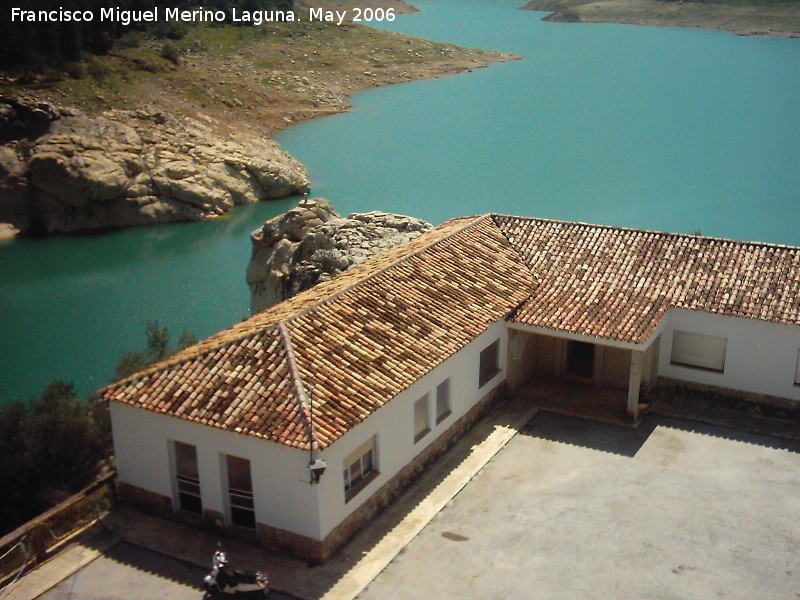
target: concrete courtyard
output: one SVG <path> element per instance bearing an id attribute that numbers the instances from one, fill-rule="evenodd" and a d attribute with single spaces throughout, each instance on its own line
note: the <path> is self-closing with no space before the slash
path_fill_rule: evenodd
<path id="1" fill-rule="evenodd" d="M 724 598 L 800 598 L 800 443 L 741 433 L 735 430 L 649 416 L 638 429 L 603 424 L 541 412 L 464 488 L 364 591 L 362 598 Z"/>
<path id="2" fill-rule="evenodd" d="M 203 579 L 209 570 L 123 541 L 114 546 L 99 557 L 39 597 L 40 600 L 152 600 L 156 598 L 167 598 L 171 600 L 212 600 L 231 596 L 223 594 L 206 594 L 203 589 Z M 274 591 L 268 595 L 273 600 L 288 600 L 289 596 Z M 264 599 L 264 593 L 239 594 L 239 598 Z"/>
<path id="3" fill-rule="evenodd" d="M 650 416 L 636 429 L 538 412 L 521 397 L 497 406 L 331 560 L 320 567 L 229 539 L 225 543 L 236 566 L 268 569 L 274 586 L 294 598 L 333 600 L 401 598 L 689 598 L 800 599 L 800 442 L 743 433 L 729 428 Z M 201 582 L 219 537 L 214 534 L 124 507 L 111 513 L 76 544 L 2 591 L 3 599 L 66 598 L 202 598 Z"/>
<path id="4" fill-rule="evenodd" d="M 179 600 L 198 600 L 203 597 L 202 582 L 207 570 L 122 542 L 41 596 L 41 600 L 57 600 L 71 598 L 89 600 L 108 600 L 125 598 L 144 600 L 158 597 Z"/>

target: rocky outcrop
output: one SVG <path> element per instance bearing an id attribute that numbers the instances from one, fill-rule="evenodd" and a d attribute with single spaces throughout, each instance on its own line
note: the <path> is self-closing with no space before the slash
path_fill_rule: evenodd
<path id="1" fill-rule="evenodd" d="M 21 101 L 11 98 L 0 97 L 0 145 L 21 138 L 34 138 L 46 133 L 51 122 L 58 118 L 59 110 L 54 106 L 46 102 L 30 101 Z"/>
<path id="2" fill-rule="evenodd" d="M 278 302 L 294 295 L 396 245 L 414 238 L 432 227 L 429 223 L 412 217 L 382 212 L 354 213 L 345 218 L 339 216 L 327 199 L 304 199 L 295 208 L 266 222 L 262 227 L 251 234 L 253 249 L 247 272 L 247 279 L 251 292 L 251 313 L 255 314 Z"/>
<path id="3" fill-rule="evenodd" d="M 303 166 L 280 149 L 274 141 L 243 135 L 235 139 L 222 139 L 197 122 L 180 121 L 162 112 L 151 110 L 112 110 L 97 116 L 88 116 L 78 111 L 49 108 L 33 114 L 42 118 L 34 122 L 40 127 L 43 114 L 52 118 L 44 133 L 34 138 L 18 137 L 0 147 L 0 223 L 8 223 L 23 231 L 36 230 L 52 233 L 215 218 L 233 206 L 309 191 L 309 180 Z M 0 134 L 8 136 L 9 126 L 24 132 L 25 116 L 31 110 L 21 111 L 20 105 L 0 98 Z"/>

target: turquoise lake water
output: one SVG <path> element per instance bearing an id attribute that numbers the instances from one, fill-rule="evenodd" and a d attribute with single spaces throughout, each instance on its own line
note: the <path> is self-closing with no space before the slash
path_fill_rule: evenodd
<path id="1" fill-rule="evenodd" d="M 800 40 L 744 38 L 721 32 L 608 25 L 541 23 L 543 14 L 517 11 L 518 2 L 503 0 L 438 0 L 417 3 L 422 12 L 397 18 L 390 29 L 450 43 L 514 52 L 526 58 L 457 76 L 378 89 L 354 97 L 353 112 L 298 125 L 277 136 L 282 145 L 310 168 L 314 194 L 330 198 L 341 213 L 379 209 L 411 214 L 438 223 L 449 217 L 490 211 L 684 232 L 800 245 Z M 0 246 L 0 402 L 29 397 L 55 378 L 74 381 L 83 394 L 107 384 L 123 351 L 143 347 L 145 321 L 158 318 L 176 337 L 185 328 L 201 338 L 238 321 L 248 313 L 249 295 L 244 278 L 250 251 L 249 231 L 295 203 L 291 199 L 235 209 L 228 217 L 214 222 L 161 226 L 101 235 L 18 241 Z"/>

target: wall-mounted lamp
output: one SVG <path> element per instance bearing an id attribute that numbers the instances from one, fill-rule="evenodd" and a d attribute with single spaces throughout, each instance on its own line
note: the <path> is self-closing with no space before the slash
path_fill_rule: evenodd
<path id="1" fill-rule="evenodd" d="M 327 465 L 325 461 L 321 459 L 317 459 L 312 462 L 309 462 L 308 467 L 310 472 L 311 478 L 311 483 L 318 483 L 320 478 L 325 471 L 327 467 Z"/>

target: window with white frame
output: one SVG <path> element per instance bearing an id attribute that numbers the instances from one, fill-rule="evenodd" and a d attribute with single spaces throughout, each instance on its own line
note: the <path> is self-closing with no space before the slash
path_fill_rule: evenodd
<path id="1" fill-rule="evenodd" d="M 365 487 L 373 479 L 378 475 L 376 438 L 373 437 L 347 456 L 344 461 L 344 481 L 345 501 L 347 502 Z"/>
<path id="2" fill-rule="evenodd" d="M 795 379 L 795 385 L 800 385 L 800 350 L 798 350 L 798 355 L 796 368 Z"/>
<path id="3" fill-rule="evenodd" d="M 671 364 L 721 372 L 724 370 L 727 342 L 726 338 L 676 330 L 673 333 L 671 356 Z"/>
<path id="4" fill-rule="evenodd" d="M 439 424 L 448 417 L 451 413 L 450 386 L 450 377 L 437 386 L 436 395 L 436 424 Z"/>
<path id="5" fill-rule="evenodd" d="M 177 494 L 177 506 L 179 510 L 202 515 L 202 505 L 200 489 L 199 473 L 196 446 L 175 441 L 173 443 L 175 463 L 175 470 Z"/>
<path id="6" fill-rule="evenodd" d="M 482 387 L 497 375 L 500 371 L 499 362 L 499 344 L 500 340 L 498 339 L 481 351 L 480 355 L 479 388 Z"/>
<path id="7" fill-rule="evenodd" d="M 424 396 L 416 401 L 414 405 L 414 441 L 415 443 L 422 439 L 430 430 L 429 413 L 429 394 L 425 394 Z"/>

